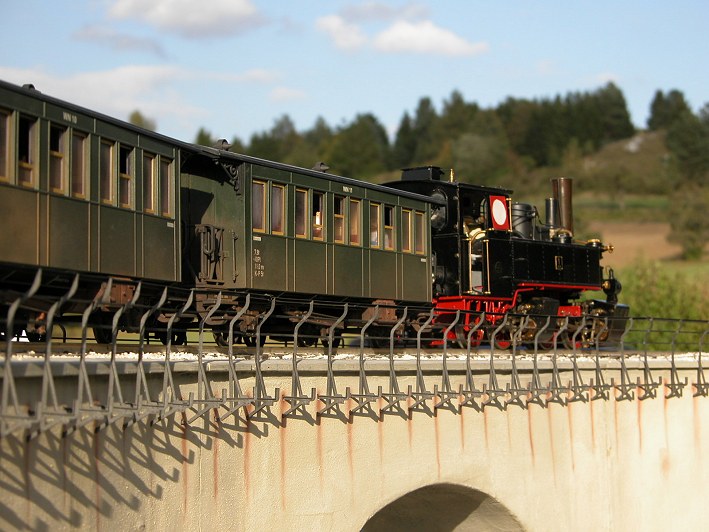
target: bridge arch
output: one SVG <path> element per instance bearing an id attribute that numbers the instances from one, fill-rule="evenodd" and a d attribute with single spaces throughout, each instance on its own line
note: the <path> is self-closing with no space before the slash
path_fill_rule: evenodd
<path id="1" fill-rule="evenodd" d="M 493 530 L 500 531 L 520 531 L 524 529 L 512 512 L 496 499 L 481 491 L 463 485 L 447 483 L 438 483 L 425 486 L 410 492 L 391 502 L 382 508 L 367 521 L 362 528 L 363 532 L 427 530 L 428 531 L 464 531 L 468 532 Z"/>

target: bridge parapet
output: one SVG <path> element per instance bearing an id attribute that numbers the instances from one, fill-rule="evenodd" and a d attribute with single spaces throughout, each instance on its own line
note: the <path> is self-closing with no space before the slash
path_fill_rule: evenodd
<path id="1" fill-rule="evenodd" d="M 286 342 L 261 344 L 261 331 L 277 304 L 274 298 L 252 320 L 251 346 L 233 343 L 238 314 L 218 334 L 212 335 L 209 313 L 179 333 L 188 344 L 176 347 L 179 310 L 157 331 L 147 331 L 148 316 L 160 311 L 160 302 L 139 311 L 140 327 L 133 335 L 121 332 L 121 315 L 132 310 L 130 301 L 100 322 L 92 321 L 101 301 L 87 302 L 78 322 L 53 321 L 61 306 L 72 301 L 72 288 L 56 297 L 43 319 L 47 334 L 39 344 L 14 337 L 14 320 L 27 308 L 27 293 L 5 307 L 0 416 L 0 521 L 4 528 L 96 528 L 119 523 L 130 528 L 200 528 L 228 524 L 233 528 L 390 529 L 393 522 L 407 523 L 401 512 L 420 520 L 421 499 L 440 502 L 424 505 L 430 518 L 480 528 L 482 523 L 533 530 L 653 529 L 700 526 L 707 501 L 701 486 L 709 477 L 709 463 L 702 455 L 708 441 L 705 358 L 706 322 L 626 318 L 619 323 L 595 319 L 561 339 L 569 321 L 555 324 L 558 335 L 544 336 L 551 319 L 526 315 L 503 317 L 486 344 L 476 337 L 474 327 L 462 338 L 453 320 L 436 338 L 424 336 L 426 322 L 415 338 L 399 336 L 399 322 L 374 336 L 333 326 L 324 333 L 325 346 L 317 349 L 299 335 L 311 316 L 305 312 L 291 334 L 277 338 Z M 89 328 L 104 330 L 105 346 L 88 346 Z M 507 329 L 506 350 L 497 340 L 509 319 L 517 325 Z M 616 332 L 616 343 L 601 342 L 612 327 Z M 182 299 L 188 309 L 194 293 Z"/>

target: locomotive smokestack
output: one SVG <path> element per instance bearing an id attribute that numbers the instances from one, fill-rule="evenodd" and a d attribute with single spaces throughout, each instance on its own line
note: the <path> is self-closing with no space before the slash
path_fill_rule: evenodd
<path id="1" fill-rule="evenodd" d="M 561 227 L 573 235 L 573 216 L 572 193 L 572 178 L 560 177 L 551 179 L 552 185 L 553 196 L 557 204 L 559 216 L 558 221 Z"/>

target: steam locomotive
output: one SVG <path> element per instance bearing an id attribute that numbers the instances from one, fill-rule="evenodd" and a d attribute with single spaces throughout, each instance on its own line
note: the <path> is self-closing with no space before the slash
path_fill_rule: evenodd
<path id="1" fill-rule="evenodd" d="M 628 311 L 616 301 L 620 286 L 614 278 L 602 279 L 601 254 L 608 249 L 599 242 L 578 243 L 573 240 L 568 180 L 555 180 L 558 199 L 550 201 L 546 223 L 541 224 L 532 206 L 511 203 L 510 191 L 442 180 L 442 170 L 432 167 L 404 170 L 401 182 L 379 185 L 248 156 L 231 152 L 225 140 L 213 148 L 181 142 L 43 94 L 33 87 L 0 82 L 0 318 L 5 339 L 24 333 L 32 340 L 44 339 L 50 305 L 69 292 L 56 316 L 68 321 L 90 309 L 95 338 L 104 344 L 116 339 L 112 321 L 121 309 L 119 329 L 153 334 L 164 342 L 183 343 L 187 328 L 198 322 L 212 329 L 217 344 L 241 340 L 250 345 L 269 336 L 290 335 L 298 323 L 303 345 L 333 339 L 332 328 L 340 333 L 372 324 L 373 337 L 399 325 L 402 337 L 418 332 L 426 309 L 437 308 L 429 335 L 435 336 L 462 313 L 464 317 L 451 336 L 460 343 L 474 329 L 480 342 L 510 313 L 526 316 L 522 329 L 510 319 L 496 339 L 501 342 L 519 330 L 536 335 L 543 317 L 555 320 L 542 339 L 550 340 L 560 318 L 573 317 L 579 327 L 588 327 L 584 314 L 605 320 Z M 607 301 L 576 302 L 581 291 L 605 289 Z M 40 267 L 44 281 L 36 293 L 22 299 Z M 21 298 L 22 304 L 10 323 L 10 307 Z M 605 338 L 613 334 L 613 327 L 604 327 Z M 401 308 L 425 309 L 406 314 Z"/>
<path id="2" fill-rule="evenodd" d="M 473 340 L 479 342 L 507 316 L 507 322 L 494 339 L 498 347 L 508 347 L 516 331 L 522 343 L 549 345 L 563 321 L 565 330 L 560 338 L 570 348 L 573 337 L 580 344 L 617 341 L 622 332 L 629 308 L 617 302 L 621 287 L 611 268 L 605 280 L 600 264 L 602 253 L 613 250 L 596 239 L 581 243 L 573 239 L 572 182 L 571 178 L 552 178 L 552 195 L 545 201 L 546 213 L 543 221 L 534 205 L 512 202 L 509 190 L 457 182 L 452 172 L 449 180 L 443 179 L 443 171 L 436 167 L 404 169 L 401 181 L 387 184 L 392 187 L 425 195 L 437 200 L 431 219 L 434 268 L 434 304 L 438 311 L 437 324 L 452 323 L 453 317 L 462 312 L 463 317 L 449 338 L 465 347 L 470 331 L 475 333 Z M 607 300 L 579 300 L 583 292 L 599 291 L 603 289 Z M 482 315 L 486 326 L 477 326 Z"/>

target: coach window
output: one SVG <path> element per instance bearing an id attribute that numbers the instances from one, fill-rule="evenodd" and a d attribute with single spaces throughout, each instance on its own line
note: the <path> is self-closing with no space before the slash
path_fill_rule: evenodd
<path id="1" fill-rule="evenodd" d="M 50 125 L 49 148 L 50 165 L 49 170 L 49 175 L 50 191 L 60 193 L 66 193 L 65 182 L 65 176 L 66 144 L 66 129 L 55 125 Z"/>
<path id="2" fill-rule="evenodd" d="M 121 145 L 119 152 L 119 202 L 121 207 L 130 208 L 133 206 L 133 183 L 134 175 L 133 148 Z"/>
<path id="3" fill-rule="evenodd" d="M 354 199 L 350 199 L 349 206 L 349 241 L 350 245 L 361 246 L 360 230 L 361 226 L 361 209 L 360 211 L 361 204 L 359 200 Z"/>
<path id="4" fill-rule="evenodd" d="M 307 238 L 307 190 L 301 189 L 296 189 L 295 206 L 295 236 L 298 238 Z"/>
<path id="5" fill-rule="evenodd" d="M 71 159 L 71 193 L 73 197 L 82 198 L 86 198 L 86 136 L 80 133 L 74 132 L 72 136 Z"/>
<path id="6" fill-rule="evenodd" d="M 341 196 L 335 196 L 334 201 L 334 241 L 337 243 L 345 243 L 345 198 Z"/>
<path id="7" fill-rule="evenodd" d="M 252 181 L 252 230 L 258 232 L 265 232 L 265 212 L 266 200 L 265 189 L 266 183 L 258 181 Z"/>
<path id="8" fill-rule="evenodd" d="M 408 253 L 412 253 L 412 241 L 411 237 L 412 231 L 412 211 L 405 209 L 402 210 L 401 237 L 402 252 Z"/>
<path id="9" fill-rule="evenodd" d="M 7 112 L 0 110 L 0 181 L 8 181 L 8 158 L 9 118 L 10 116 Z"/>
<path id="10" fill-rule="evenodd" d="M 100 147 L 100 173 L 99 177 L 100 181 L 100 198 L 103 203 L 109 204 L 113 204 L 114 192 L 114 167 L 113 163 L 114 153 L 114 144 L 106 141 L 102 141 Z"/>
<path id="11" fill-rule="evenodd" d="M 388 250 L 392 250 L 395 248 L 394 237 L 395 239 L 394 222 L 394 207 L 385 205 L 384 208 L 384 248 Z"/>
<path id="12" fill-rule="evenodd" d="M 35 174 L 36 144 L 36 120 L 32 118 L 24 116 L 20 116 L 19 122 L 18 143 L 18 184 L 30 187 L 34 185 Z"/>
<path id="13" fill-rule="evenodd" d="M 285 203 L 285 188 L 283 185 L 273 184 L 271 190 L 271 231 L 273 234 L 284 235 Z"/>
<path id="14" fill-rule="evenodd" d="M 156 156 L 148 153 L 144 153 L 143 160 L 143 169 L 142 173 L 143 185 L 143 211 L 154 215 L 156 211 L 156 187 L 155 178 Z"/>
<path id="15" fill-rule="evenodd" d="M 160 157 L 160 186 L 159 190 L 160 198 L 160 208 L 162 216 L 169 217 L 173 217 L 174 209 L 174 169 L 173 162 L 171 159 L 164 157 Z"/>
<path id="16" fill-rule="evenodd" d="M 415 214 L 415 253 L 420 254 L 425 254 L 425 234 L 424 213 L 416 211 Z"/>
<path id="17" fill-rule="evenodd" d="M 320 192 L 313 192 L 312 211 L 312 238 L 316 240 L 324 240 L 324 232 L 323 228 L 325 212 L 324 209 L 324 194 Z"/>
<path id="18" fill-rule="evenodd" d="M 380 205 L 375 203 L 370 203 L 370 247 L 375 248 L 380 248 Z"/>

